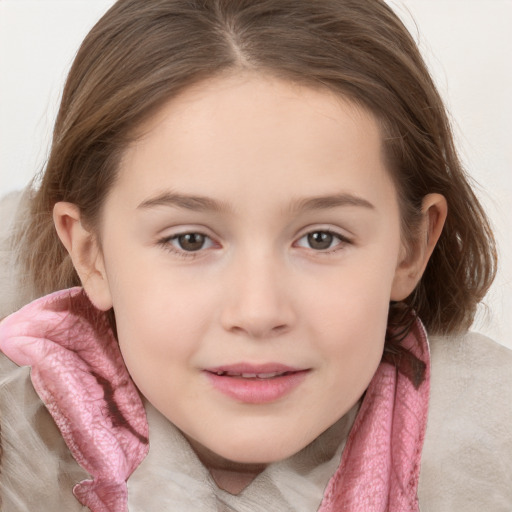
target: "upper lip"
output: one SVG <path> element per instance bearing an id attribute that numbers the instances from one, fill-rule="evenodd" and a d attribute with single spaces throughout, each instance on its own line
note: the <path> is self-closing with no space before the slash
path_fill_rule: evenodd
<path id="1" fill-rule="evenodd" d="M 256 375 L 279 374 L 289 373 L 303 371 L 306 369 L 304 368 L 293 367 L 279 363 L 270 362 L 262 364 L 240 363 L 219 366 L 207 368 L 205 370 L 212 373 L 234 375 Z"/>

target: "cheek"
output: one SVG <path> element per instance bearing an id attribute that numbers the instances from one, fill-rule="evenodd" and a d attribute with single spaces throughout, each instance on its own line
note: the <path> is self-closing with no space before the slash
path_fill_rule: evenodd
<path id="1" fill-rule="evenodd" d="M 128 371 L 141 392 L 157 407 L 168 412 L 169 403 L 176 403 L 180 400 L 194 401 L 194 396 L 190 396 L 190 391 L 187 387 L 189 371 L 194 368 L 194 358 L 203 337 L 203 327 L 207 322 L 203 311 L 190 307 L 186 301 L 180 300 L 171 294 L 163 295 L 153 290 L 148 296 L 125 294 L 117 304 L 116 316 L 120 349 Z"/>
<path id="2" fill-rule="evenodd" d="M 365 259 L 363 254 L 359 262 L 341 267 L 339 271 L 327 273 L 325 275 L 317 274 L 309 283 L 303 294 L 303 302 L 309 304 L 308 308 L 321 324 L 325 325 L 326 330 L 333 330 L 350 335 L 358 333 L 363 337 L 368 334 L 385 331 L 396 258 L 392 257 L 377 262 Z"/>
<path id="3" fill-rule="evenodd" d="M 322 323 L 330 334 L 327 339 L 329 345 L 324 349 L 332 356 L 333 369 L 344 381 L 347 386 L 360 380 L 369 382 L 381 358 L 384 344 L 389 306 L 387 300 L 378 300 L 373 297 L 362 301 L 351 300 L 332 308 L 330 318 L 326 318 Z M 326 309 L 325 314 L 329 314 Z"/>
<path id="4" fill-rule="evenodd" d="M 124 258 L 113 250 L 106 259 L 108 278 L 113 302 L 120 348 L 127 367 L 134 380 L 144 393 L 150 395 L 155 390 L 165 386 L 164 382 L 174 375 L 178 376 L 181 369 L 189 365 L 192 357 L 198 345 L 204 326 L 208 324 L 208 312 L 202 301 L 198 301 L 197 289 L 189 286 L 184 287 L 170 281 L 163 272 L 155 271 L 155 267 L 146 263 L 137 264 L 136 254 L 133 258 Z M 174 384 L 179 387 L 179 377 Z"/>
<path id="5" fill-rule="evenodd" d="M 388 265 L 388 271 L 383 273 L 381 269 L 371 269 L 365 264 L 358 269 L 353 269 L 333 280 L 322 289 L 317 289 L 309 303 L 311 316 L 315 321 L 317 339 L 323 339 L 323 350 L 328 357 L 330 380 L 334 389 L 352 389 L 356 395 L 363 392 L 373 375 L 380 361 L 384 345 L 387 323 L 392 276 L 392 265 Z M 314 339 L 315 334 L 311 332 L 309 338 Z"/>
<path id="6" fill-rule="evenodd" d="M 212 297 L 214 290 L 208 290 L 197 281 L 191 282 L 189 274 L 177 271 L 168 265 L 165 253 L 150 248 L 142 247 L 130 241 L 113 234 L 104 250 L 106 271 L 114 307 L 120 340 L 126 347 L 142 345 L 140 349 L 157 356 L 175 352 L 184 355 L 192 350 L 194 334 L 201 330 L 208 322 L 211 311 Z"/>
<path id="7" fill-rule="evenodd" d="M 165 359 L 183 360 L 189 357 L 196 349 L 202 334 L 209 324 L 211 313 L 202 301 L 197 300 L 197 293 L 185 292 L 170 286 L 166 287 L 161 285 L 149 288 L 134 286 L 129 290 L 119 286 L 113 296 L 114 306 L 121 349 L 130 350 L 153 360 L 156 364 Z"/>

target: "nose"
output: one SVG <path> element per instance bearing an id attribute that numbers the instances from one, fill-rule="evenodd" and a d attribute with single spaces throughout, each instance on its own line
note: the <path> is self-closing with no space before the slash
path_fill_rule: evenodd
<path id="1" fill-rule="evenodd" d="M 255 339 L 261 339 L 272 338 L 289 331 L 294 325 L 296 318 L 295 310 L 292 299 L 293 295 L 293 290 L 284 265 L 268 255 L 253 255 L 248 258 L 242 258 L 238 264 L 234 264 L 226 283 L 224 303 L 221 322 L 223 327 L 227 331 Z"/>

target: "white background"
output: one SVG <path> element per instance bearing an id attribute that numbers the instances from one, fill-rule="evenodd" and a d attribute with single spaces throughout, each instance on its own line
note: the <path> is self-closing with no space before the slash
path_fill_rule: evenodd
<path id="1" fill-rule="evenodd" d="M 512 225 L 512 68 L 512 0 L 389 0 L 410 29 L 420 46 L 450 111 L 463 160 L 471 174 L 479 184 L 478 193 L 490 213 L 498 240 L 501 259 L 499 276 L 486 300 L 487 306 L 482 308 L 472 329 L 482 332 L 512 348 L 512 239 L 509 235 Z M 52 128 L 64 79 L 80 42 L 101 14 L 112 4 L 113 0 L 0 0 L 0 195 L 24 187 L 35 173 L 44 166 Z"/>

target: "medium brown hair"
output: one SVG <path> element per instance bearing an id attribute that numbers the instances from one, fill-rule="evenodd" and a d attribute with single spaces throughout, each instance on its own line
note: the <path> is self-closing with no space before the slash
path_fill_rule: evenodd
<path id="1" fill-rule="evenodd" d="M 402 218 L 402 231 L 406 240 L 414 236 L 424 195 L 437 191 L 447 199 L 449 214 L 442 234 L 420 283 L 405 304 L 415 309 L 431 333 L 449 333 L 470 327 L 477 305 L 490 286 L 495 274 L 496 254 L 493 236 L 486 216 L 469 183 L 457 155 L 444 106 L 411 35 L 390 8 L 382 0 L 118 0 L 85 38 L 69 73 L 55 127 L 51 151 L 40 187 L 33 195 L 31 217 L 23 235 L 21 255 L 28 276 L 38 295 L 80 283 L 68 256 L 57 237 L 52 221 L 52 208 L 57 201 L 68 201 L 78 205 L 87 224 L 96 225 L 105 196 L 114 182 L 122 154 L 138 126 L 167 101 L 192 84 L 224 72 L 249 69 L 312 86 L 326 88 L 370 110 L 381 124 L 388 167 L 398 189 Z"/>

